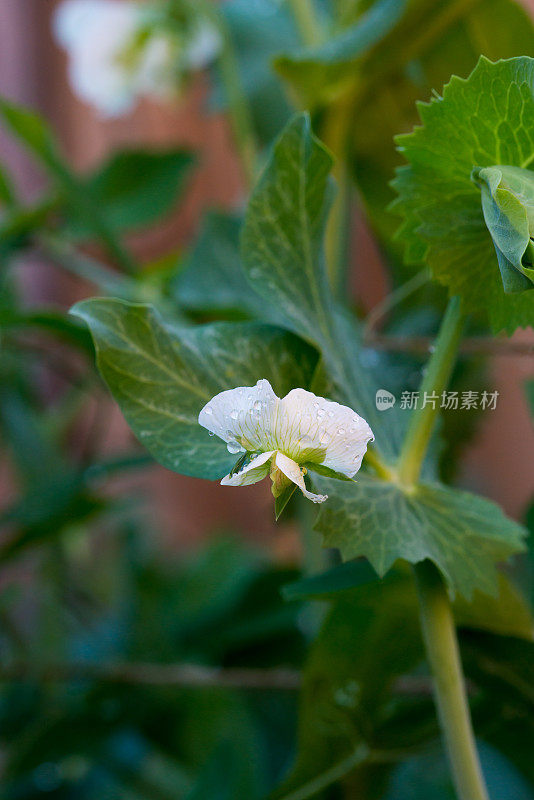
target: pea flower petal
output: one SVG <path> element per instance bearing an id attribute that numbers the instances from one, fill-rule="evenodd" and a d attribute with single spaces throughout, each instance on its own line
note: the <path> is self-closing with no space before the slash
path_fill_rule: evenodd
<path id="1" fill-rule="evenodd" d="M 190 20 L 183 30 L 154 23 L 159 7 L 130 0 L 63 0 L 56 9 L 53 22 L 56 41 L 67 51 L 69 58 L 69 78 L 73 89 L 80 99 L 90 104 L 104 117 L 117 117 L 130 112 L 140 98 L 170 99 L 176 95 L 187 73 L 204 68 L 217 56 L 221 46 L 219 34 L 208 22 L 200 17 Z"/>
<path id="2" fill-rule="evenodd" d="M 293 389 L 283 398 L 278 398 L 268 380 L 262 379 L 253 387 L 239 387 L 219 393 L 199 413 L 199 423 L 226 442 L 229 452 L 243 455 L 238 468 L 221 480 L 224 485 L 246 485 L 259 481 L 270 473 L 273 484 L 273 493 L 277 496 L 293 481 L 306 497 L 314 502 L 323 502 L 327 498 L 308 491 L 304 482 L 305 464 L 320 465 L 351 478 L 359 471 L 369 441 L 374 439 L 372 431 L 366 421 L 350 408 L 318 396 L 301 388 Z"/>

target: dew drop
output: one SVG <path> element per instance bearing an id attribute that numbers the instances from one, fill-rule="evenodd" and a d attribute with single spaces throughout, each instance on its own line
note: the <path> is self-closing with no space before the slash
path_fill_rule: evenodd
<path id="1" fill-rule="evenodd" d="M 215 435 L 213 431 L 209 431 L 209 436 L 212 437 Z"/>
<path id="2" fill-rule="evenodd" d="M 204 413 L 207 415 L 212 415 L 213 413 L 213 412 L 212 408 L 208 406 L 204 409 Z"/>
<path id="3" fill-rule="evenodd" d="M 325 412 L 324 409 L 321 409 L 319 408 L 316 413 L 317 418 L 321 419 L 322 418 L 325 416 Z"/>
<path id="4" fill-rule="evenodd" d="M 340 435 L 344 435 L 345 433 L 345 429 L 340 427 L 339 429 L 338 427 L 338 434 Z"/>
<path id="5" fill-rule="evenodd" d="M 330 418 L 334 417 L 334 411 L 330 410 L 329 412 L 328 410 L 328 415 Z"/>
<path id="6" fill-rule="evenodd" d="M 330 439 L 330 434 L 325 430 L 323 430 L 320 434 L 320 438 L 319 440 L 321 444 L 326 444 Z"/>
<path id="7" fill-rule="evenodd" d="M 238 411 L 234 409 L 234 410 L 231 411 L 230 414 L 231 419 L 236 420 L 238 419 L 239 413 Z"/>
<path id="8" fill-rule="evenodd" d="M 259 401 L 255 401 L 257 402 L 254 402 L 253 407 L 255 411 L 260 411 L 263 405 L 263 403 Z"/>

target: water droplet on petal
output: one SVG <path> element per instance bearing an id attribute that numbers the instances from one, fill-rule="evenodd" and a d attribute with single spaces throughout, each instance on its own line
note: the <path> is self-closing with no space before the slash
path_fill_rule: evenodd
<path id="1" fill-rule="evenodd" d="M 211 437 L 215 435 L 213 431 L 209 431 L 209 436 Z"/>
<path id="2" fill-rule="evenodd" d="M 329 412 L 328 410 L 328 415 L 330 418 L 334 417 L 334 411 L 330 410 Z"/>
<path id="3" fill-rule="evenodd" d="M 320 438 L 319 440 L 321 444 L 326 444 L 330 439 L 331 438 L 329 433 L 325 430 L 324 430 L 320 432 Z"/>
<path id="4" fill-rule="evenodd" d="M 231 419 L 236 420 L 238 419 L 239 413 L 238 411 L 234 409 L 234 410 L 231 411 L 230 414 Z"/>
<path id="5" fill-rule="evenodd" d="M 253 407 L 255 411 L 260 411 L 263 405 L 263 403 L 259 401 L 255 401 L 257 402 L 254 402 Z"/>
<path id="6" fill-rule="evenodd" d="M 339 429 L 338 427 L 338 434 L 340 435 L 344 435 L 345 433 L 345 429 L 340 427 Z"/>
<path id="7" fill-rule="evenodd" d="M 207 415 L 212 415 L 213 413 L 213 412 L 212 408 L 208 406 L 204 409 L 204 413 Z"/>
<path id="8" fill-rule="evenodd" d="M 242 451 L 242 447 L 236 442 L 228 442 L 227 446 L 228 452 L 234 455 L 237 454 Z"/>
<path id="9" fill-rule="evenodd" d="M 325 412 L 324 409 L 321 409 L 319 408 L 316 413 L 317 418 L 321 419 L 322 418 L 325 416 Z"/>

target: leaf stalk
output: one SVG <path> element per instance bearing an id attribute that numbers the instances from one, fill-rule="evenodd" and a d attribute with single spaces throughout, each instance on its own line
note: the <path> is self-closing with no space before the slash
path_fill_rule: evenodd
<path id="1" fill-rule="evenodd" d="M 313 47 L 319 45 L 322 38 L 320 25 L 316 15 L 312 0 L 289 0 L 289 4 L 303 43 L 305 47 Z"/>
<path id="2" fill-rule="evenodd" d="M 459 297 L 453 297 L 449 302 L 438 336 L 421 385 L 419 393 L 423 404 L 414 410 L 401 450 L 397 467 L 400 482 L 409 488 L 417 482 L 439 411 L 441 396 L 447 385 L 452 371 L 462 336 L 465 320 Z"/>

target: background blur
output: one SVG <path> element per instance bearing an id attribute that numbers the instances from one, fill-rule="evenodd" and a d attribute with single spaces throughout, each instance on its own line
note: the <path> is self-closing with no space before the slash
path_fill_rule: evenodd
<path id="1" fill-rule="evenodd" d="M 238 490 L 170 473 L 147 459 L 141 468 L 129 469 L 100 483 L 98 502 L 111 503 L 110 513 L 100 516 L 93 497 L 83 497 L 90 507 L 69 520 L 53 515 L 41 525 L 31 516 L 47 494 L 25 482 L 35 466 L 19 463 L 23 443 L 42 466 L 50 456 L 47 443 L 67 418 L 73 420 L 61 430 L 61 445 L 73 464 L 104 464 L 122 454 L 143 457 L 115 404 L 95 374 L 73 409 L 64 386 L 85 380 L 80 356 L 48 341 L 46 332 L 22 332 L 16 359 L 23 373 L 25 353 L 31 352 L 31 387 L 7 398 L 0 409 L 5 422 L 0 460 L 0 511 L 8 512 L 2 542 L 11 542 L 14 528 L 19 538 L 0 575 L 0 643 L 4 653 L 31 665 L 44 653 L 56 666 L 65 656 L 91 665 L 130 660 L 166 663 L 185 661 L 231 669 L 280 667 L 291 671 L 279 678 L 285 690 L 230 694 L 219 689 L 176 692 L 142 674 L 118 676 L 118 685 L 95 681 L 88 666 L 89 683 L 16 683 L 0 697 L 0 736 L 17 743 L 0 756 L 6 798 L 107 798 L 231 798 L 259 796 L 287 769 L 293 745 L 296 677 L 309 631 L 315 626 L 298 602 L 283 604 L 277 589 L 298 575 L 302 557 L 297 528 L 290 515 L 275 526 L 269 482 Z M 198 164 L 188 173 L 185 193 L 169 214 L 146 232 L 128 235 L 128 243 L 141 262 L 153 265 L 170 253 L 179 260 L 197 236 L 205 211 L 241 209 L 246 197 L 246 184 L 225 114 L 212 108 L 209 73 L 196 74 L 179 103 L 142 101 L 130 115 L 107 121 L 75 97 L 67 79 L 67 54 L 53 41 L 51 21 L 56 0 L 3 0 L 0 9 L 0 95 L 39 112 L 51 124 L 74 171 L 84 174 L 124 147 L 171 148 L 193 152 Z M 534 493 L 534 429 L 524 386 L 534 375 L 534 332 L 516 333 L 517 352 L 497 349 L 473 373 L 491 391 L 499 391 L 498 407 L 473 424 L 470 420 L 456 473 L 456 483 L 494 498 L 512 517 L 523 519 Z M 17 256 L 16 287 L 24 309 L 64 309 L 95 292 L 90 284 L 62 270 L 39 251 L 26 249 Z M 364 314 L 381 304 L 393 286 L 384 259 L 358 208 L 353 208 L 351 224 L 352 258 L 350 281 L 353 302 Z M 24 149 L 0 126 L 0 159 L 7 164 L 23 202 L 35 202 L 46 187 L 46 178 Z M 38 395 L 31 415 L 16 404 L 30 393 Z M 36 555 L 26 544 L 42 536 L 51 545 Z M 266 753 L 268 764 L 257 765 L 258 752 Z M 534 0 L 522 3 L 534 15 Z M 453 53 L 447 75 L 456 71 Z M 61 538 L 53 538 L 60 519 Z M 45 421 L 46 408 L 56 408 Z M 192 682 L 204 681 L 202 672 Z"/>

